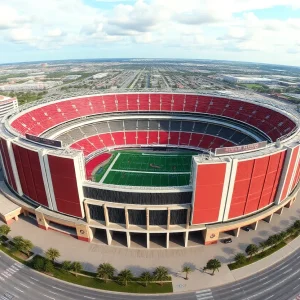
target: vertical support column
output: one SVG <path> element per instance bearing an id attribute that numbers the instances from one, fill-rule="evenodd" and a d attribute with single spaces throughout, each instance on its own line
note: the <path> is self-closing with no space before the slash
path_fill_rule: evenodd
<path id="1" fill-rule="evenodd" d="M 170 207 L 168 207 L 167 222 L 167 230 L 171 229 L 170 228 L 170 226 L 171 212 Z"/>
<path id="2" fill-rule="evenodd" d="M 88 225 L 82 224 L 76 224 L 76 231 L 78 240 L 89 242 L 93 239 L 93 234 Z"/>
<path id="3" fill-rule="evenodd" d="M 187 212 L 186 225 L 186 229 L 189 229 L 190 223 L 191 212 L 191 208 L 189 207 L 188 206 Z"/>
<path id="4" fill-rule="evenodd" d="M 285 207 L 288 208 L 290 208 L 293 204 L 295 200 L 295 198 L 292 199 L 287 203 Z"/>
<path id="5" fill-rule="evenodd" d="M 283 207 L 282 207 L 274 213 L 277 213 L 275 214 L 282 215 L 283 211 Z"/>
<path id="6" fill-rule="evenodd" d="M 146 208 L 146 229 L 149 230 L 150 222 L 150 212 L 149 208 Z"/>
<path id="7" fill-rule="evenodd" d="M 106 204 L 103 205 L 103 206 L 105 221 L 105 226 L 108 227 L 109 227 L 110 221 L 109 223 L 109 218 L 108 209 Z"/>
<path id="8" fill-rule="evenodd" d="M 125 217 L 126 229 L 129 229 L 129 216 L 128 209 L 129 208 L 125 207 Z"/>
<path id="9" fill-rule="evenodd" d="M 166 247 L 168 250 L 169 246 L 169 239 L 170 235 L 169 232 L 167 232 L 166 237 Z"/>
<path id="10" fill-rule="evenodd" d="M 131 237 L 129 232 L 126 232 L 127 243 L 127 247 L 130 248 L 131 242 Z"/>
<path id="11" fill-rule="evenodd" d="M 189 233 L 187 230 L 184 234 L 184 247 L 188 247 L 188 241 Z"/>
<path id="12" fill-rule="evenodd" d="M 258 225 L 259 221 L 254 222 L 256 223 L 251 224 L 252 231 L 253 230 L 257 230 Z"/>
<path id="13" fill-rule="evenodd" d="M 48 230 L 49 225 L 45 218 L 43 214 L 38 211 L 38 208 L 35 212 L 36 216 L 37 224 L 38 222 L 38 227 L 45 230 Z"/>
<path id="14" fill-rule="evenodd" d="M 147 233 L 147 249 L 151 248 L 150 247 L 150 233 Z"/>
<path id="15" fill-rule="evenodd" d="M 272 213 L 271 215 L 265 218 L 264 220 L 268 223 L 270 223 L 272 219 L 273 215 Z"/>
<path id="16" fill-rule="evenodd" d="M 106 229 L 106 232 L 108 245 L 111 245 L 112 243 L 112 235 L 109 229 Z"/>
<path id="17" fill-rule="evenodd" d="M 240 227 L 238 228 L 233 230 L 235 238 L 236 237 L 238 237 L 240 233 Z"/>
<path id="18" fill-rule="evenodd" d="M 86 218 L 88 224 L 89 223 L 91 222 L 90 211 L 88 204 L 85 202 L 84 203 L 85 214 Z"/>

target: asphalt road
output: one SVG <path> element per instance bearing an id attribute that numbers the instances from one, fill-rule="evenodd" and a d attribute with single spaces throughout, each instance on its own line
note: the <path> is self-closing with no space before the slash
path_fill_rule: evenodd
<path id="1" fill-rule="evenodd" d="M 119 300 L 134 299 L 157 299 L 190 300 L 263 300 L 294 300 L 300 293 L 300 248 L 287 258 L 267 269 L 243 280 L 219 287 L 189 293 L 158 296 L 150 296 L 115 294 L 95 291 L 72 285 L 50 278 L 44 276 L 16 262 L 1 252 L 0 253 L 0 300 L 16 299 L 27 300 L 45 300 L 49 299 L 56 300 L 68 300 L 73 299 L 77 300 L 94 299 L 108 300 L 115 299 Z"/>

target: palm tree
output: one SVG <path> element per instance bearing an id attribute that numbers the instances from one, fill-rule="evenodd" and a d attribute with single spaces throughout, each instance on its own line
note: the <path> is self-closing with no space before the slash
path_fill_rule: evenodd
<path id="1" fill-rule="evenodd" d="M 213 272 L 212 274 L 213 276 L 216 270 L 219 272 L 219 268 L 221 267 L 221 262 L 217 259 L 212 259 L 208 261 L 206 267 L 204 267 L 204 270 L 212 270 Z"/>
<path id="2" fill-rule="evenodd" d="M 257 245 L 253 244 L 250 244 L 250 246 L 249 244 L 245 250 L 245 252 L 246 252 L 248 256 L 249 254 L 251 259 L 252 257 L 252 256 L 256 254 L 258 251 L 259 250 Z"/>
<path id="3" fill-rule="evenodd" d="M 10 227 L 4 224 L 5 225 L 1 225 L 0 228 L 0 236 L 7 236 L 10 231 L 11 231 Z"/>
<path id="4" fill-rule="evenodd" d="M 80 273 L 82 270 L 83 269 L 81 263 L 79 262 L 73 262 L 71 268 L 71 270 L 75 272 L 75 275 L 77 278 L 78 274 L 76 273 Z"/>
<path id="5" fill-rule="evenodd" d="M 20 236 L 17 236 L 13 238 L 14 248 L 15 251 L 19 251 L 24 253 L 28 255 L 29 255 L 30 251 L 32 250 L 33 246 L 32 242 L 29 240 L 27 240 Z"/>
<path id="6" fill-rule="evenodd" d="M 186 275 L 185 279 L 188 280 L 189 278 L 188 279 L 188 274 L 192 272 L 193 271 L 191 267 L 192 266 L 186 265 L 184 265 L 182 269 L 182 273 L 183 271 Z"/>
<path id="7" fill-rule="evenodd" d="M 103 279 L 104 279 L 105 283 L 107 283 L 108 279 L 112 279 L 114 275 L 115 269 L 111 264 L 107 263 L 104 263 L 100 264 L 97 270 L 97 277 Z"/>
<path id="8" fill-rule="evenodd" d="M 152 281 L 153 279 L 153 277 L 150 272 L 143 272 L 140 277 L 140 280 L 144 282 L 146 287 L 147 287 L 148 283 Z"/>
<path id="9" fill-rule="evenodd" d="M 266 242 L 267 241 L 263 241 L 259 243 L 259 247 L 263 252 L 267 246 L 268 246 Z"/>
<path id="10" fill-rule="evenodd" d="M 51 248 L 49 248 L 46 252 L 45 254 L 46 258 L 50 260 L 54 263 L 55 259 L 59 258 L 60 257 L 60 253 L 57 249 Z"/>
<path id="11" fill-rule="evenodd" d="M 121 271 L 118 276 L 118 281 L 122 283 L 123 285 L 127 286 L 128 282 L 129 281 L 133 279 L 133 275 L 132 273 L 129 269 L 125 269 Z"/>
<path id="12" fill-rule="evenodd" d="M 236 253 L 234 260 L 235 258 L 235 262 L 238 264 L 241 264 L 245 262 L 246 260 L 246 256 L 242 253 L 238 253 L 237 255 Z"/>
<path id="13" fill-rule="evenodd" d="M 165 281 L 169 279 L 168 269 L 162 266 L 158 266 L 160 267 L 157 267 L 153 273 L 154 275 L 155 280 L 160 282 L 161 285 L 163 285 L 163 281 Z"/>
<path id="14" fill-rule="evenodd" d="M 72 262 L 70 261 L 64 261 L 61 266 L 61 269 L 65 271 L 70 271 L 72 268 Z"/>

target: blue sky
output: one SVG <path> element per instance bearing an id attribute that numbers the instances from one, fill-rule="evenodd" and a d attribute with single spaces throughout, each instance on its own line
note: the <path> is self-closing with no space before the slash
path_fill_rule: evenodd
<path id="1" fill-rule="evenodd" d="M 107 0 L 12 0 L 8 1 L 0 0 L 0 63 L 27 61 L 60 59 L 109 58 L 122 57 L 159 58 L 216 59 L 249 61 L 284 64 L 300 66 L 300 0 L 196 0 L 136 0 L 121 1 Z"/>

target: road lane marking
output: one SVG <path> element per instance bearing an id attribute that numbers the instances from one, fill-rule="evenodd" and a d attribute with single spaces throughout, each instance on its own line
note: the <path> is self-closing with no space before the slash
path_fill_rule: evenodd
<path id="1" fill-rule="evenodd" d="M 16 287 L 13 288 L 19 291 L 19 292 L 23 293 L 25 292 L 21 290 Z"/>
<path id="2" fill-rule="evenodd" d="M 238 288 L 232 289 L 232 291 L 240 290 L 242 288 L 240 287 Z"/>
<path id="3" fill-rule="evenodd" d="M 52 288 L 62 291 L 64 291 L 64 290 L 57 287 L 52 286 Z"/>
<path id="4" fill-rule="evenodd" d="M 267 298 L 264 300 L 267 300 L 273 297 L 275 295 L 272 295 Z"/>
<path id="5" fill-rule="evenodd" d="M 20 282 L 18 283 L 24 287 L 28 288 L 29 290 L 29 286 L 28 286 L 23 283 Z"/>
<path id="6" fill-rule="evenodd" d="M 95 298 L 87 296 L 84 296 L 84 298 L 92 299 L 96 299 Z"/>
<path id="7" fill-rule="evenodd" d="M 209 289 L 204 289 L 206 290 L 201 290 L 196 292 L 198 295 L 198 293 L 211 292 L 211 290 Z"/>
<path id="8" fill-rule="evenodd" d="M 286 271 L 282 274 L 285 274 L 293 270 L 291 269 L 290 269 Z"/>
<path id="9" fill-rule="evenodd" d="M 31 279 L 36 281 L 38 282 L 40 281 L 32 277 L 30 277 Z"/>
<path id="10" fill-rule="evenodd" d="M 299 286 L 298 284 L 297 286 L 293 288 L 293 290 L 298 288 Z"/>
<path id="11" fill-rule="evenodd" d="M 265 285 L 271 282 L 273 280 L 269 280 L 269 281 L 263 283 L 262 285 Z"/>
<path id="12" fill-rule="evenodd" d="M 52 293 L 53 294 L 58 295 L 58 294 L 54 292 L 49 290 L 48 292 Z"/>
<path id="13" fill-rule="evenodd" d="M 47 295 L 43 294 L 44 296 L 50 299 L 54 300 L 56 299 Z"/>
<path id="14" fill-rule="evenodd" d="M 29 282 L 29 283 L 34 285 L 35 283 L 29 280 L 26 281 Z"/>

